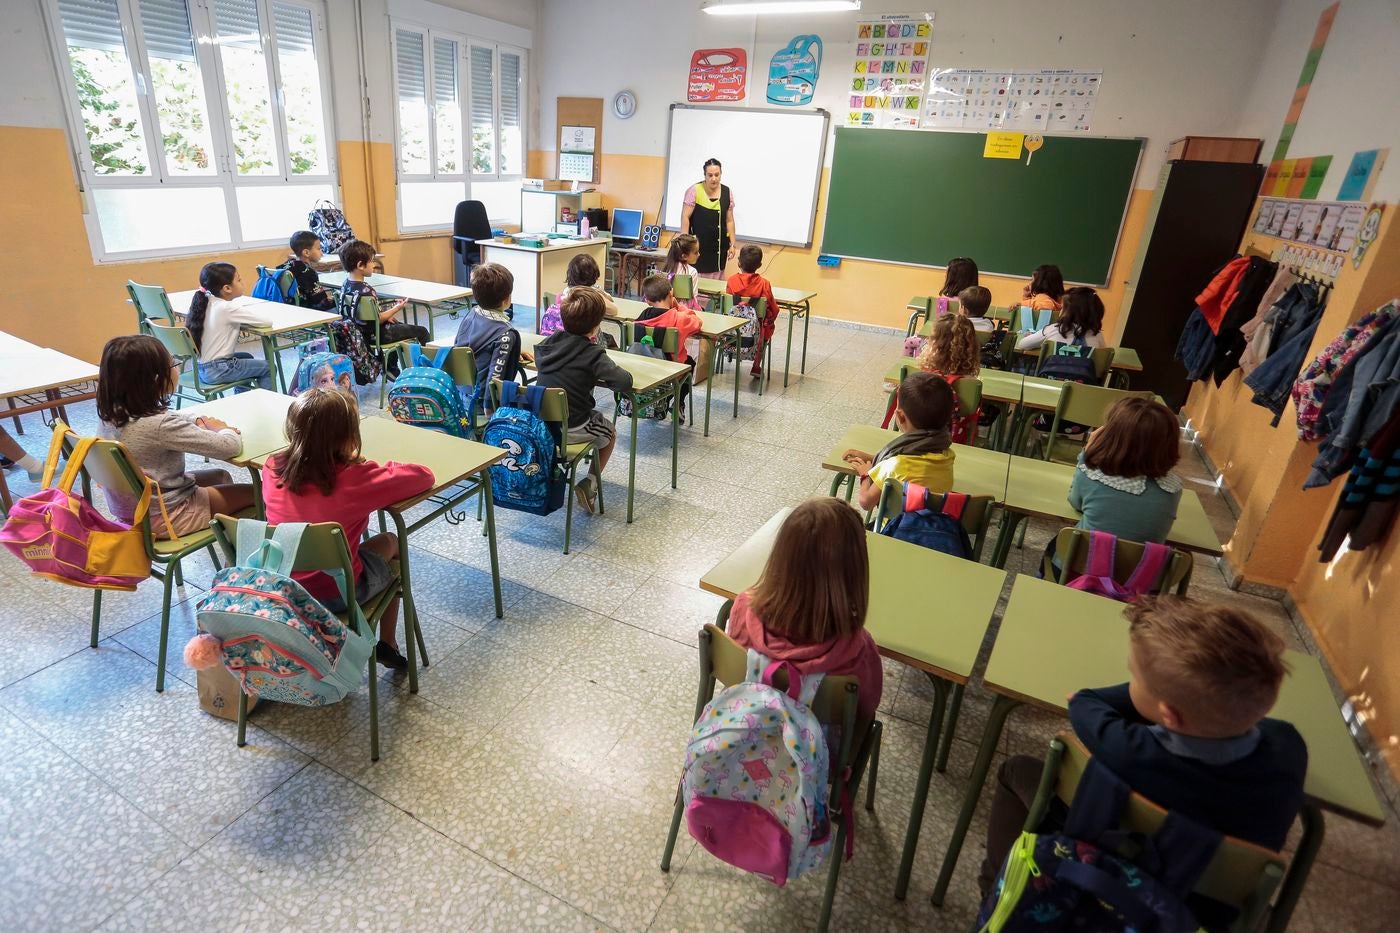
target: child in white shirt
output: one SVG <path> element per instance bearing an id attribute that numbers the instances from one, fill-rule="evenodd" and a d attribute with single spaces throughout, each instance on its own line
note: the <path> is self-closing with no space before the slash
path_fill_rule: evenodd
<path id="1" fill-rule="evenodd" d="M 255 311 L 251 301 L 246 299 L 241 276 L 232 264 L 223 262 L 210 262 L 200 272 L 200 288 L 193 297 L 185 323 L 199 352 L 198 364 L 201 381 L 208 383 L 223 383 L 256 379 L 260 388 L 272 389 L 269 365 L 266 360 L 256 360 L 251 353 L 236 350 L 242 325 L 264 325 L 271 323 Z"/>

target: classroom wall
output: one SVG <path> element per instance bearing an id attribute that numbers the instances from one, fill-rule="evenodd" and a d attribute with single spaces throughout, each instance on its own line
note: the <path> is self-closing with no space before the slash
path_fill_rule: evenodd
<path id="1" fill-rule="evenodd" d="M 1093 124 L 1097 135 L 1148 137 L 1147 147 L 1108 287 L 1103 292 L 1111 332 L 1167 144 L 1182 135 L 1233 135 L 1239 119 L 1240 95 L 1220 91 L 1248 86 L 1259 61 L 1276 0 L 1223 4 L 1190 0 L 1169 4 L 1107 0 L 1054 0 L 1034 5 L 1005 0 L 956 0 L 937 5 L 931 60 L 933 67 L 1104 68 L 1104 81 Z M 833 124 L 844 118 L 842 76 L 849 71 L 857 17 L 910 11 L 907 3 L 867 0 L 860 14 L 828 14 L 806 17 L 716 17 L 698 12 L 699 4 L 685 0 L 545 0 L 541 16 L 549 28 L 541 30 L 539 146 L 531 165 L 551 177 L 554 173 L 555 100 L 560 96 L 596 96 L 609 100 L 625 86 L 638 94 L 638 114 L 625 122 L 605 113 L 601 185 L 605 206 L 643 207 L 650 219 L 661 203 L 670 104 L 683 99 L 690 56 L 695 48 L 739 45 L 750 51 L 750 105 L 764 107 L 763 84 L 771 55 L 797 33 L 815 31 L 823 37 L 824 55 L 815 104 L 833 112 Z M 847 259 L 837 271 L 815 266 L 817 250 L 787 247 L 772 258 L 767 273 L 777 284 L 818 290 L 817 315 L 902 328 L 907 317 L 907 297 L 938 290 L 942 271 Z M 984 276 L 997 304 L 1018 298 L 1024 279 Z M 820 245 L 825 210 L 819 205 L 814 243 Z M 744 192 L 734 192 L 741 211 Z"/>

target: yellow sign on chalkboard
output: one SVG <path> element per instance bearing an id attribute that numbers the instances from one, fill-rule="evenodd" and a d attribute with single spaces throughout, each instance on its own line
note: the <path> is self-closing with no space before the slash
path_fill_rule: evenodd
<path id="1" fill-rule="evenodd" d="M 1019 159 L 1022 149 L 1025 134 L 1017 132 L 991 132 L 986 135 L 983 158 Z"/>

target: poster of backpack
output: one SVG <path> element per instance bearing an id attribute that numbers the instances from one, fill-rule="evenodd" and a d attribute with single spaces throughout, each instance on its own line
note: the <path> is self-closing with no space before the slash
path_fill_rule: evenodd
<path id="1" fill-rule="evenodd" d="M 933 14 L 911 15 L 888 14 L 878 19 L 858 22 L 854 64 L 849 89 L 849 107 L 846 126 L 866 128 L 916 128 L 920 127 L 924 100 L 928 87 L 928 61 L 932 31 Z"/>
<path id="2" fill-rule="evenodd" d="M 785 47 L 777 51 L 771 59 L 767 86 L 767 102 L 783 106 L 805 106 L 811 103 L 820 71 L 822 55 L 822 44 L 819 36 L 810 34 L 793 37 Z"/>
<path id="3" fill-rule="evenodd" d="M 747 75 L 747 50 L 739 48 L 699 49 L 694 52 L 691 61 L 687 94 L 687 103 L 735 102 L 745 99 Z"/>

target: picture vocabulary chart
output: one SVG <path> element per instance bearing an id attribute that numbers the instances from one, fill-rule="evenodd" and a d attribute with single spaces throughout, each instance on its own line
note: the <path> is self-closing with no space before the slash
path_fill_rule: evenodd
<path id="1" fill-rule="evenodd" d="M 859 22 L 849 100 L 847 127 L 914 129 L 920 127 L 928 75 L 927 62 L 932 31 L 931 13 L 922 16 L 888 15 L 878 20 Z"/>
<path id="2" fill-rule="evenodd" d="M 1058 70 L 1051 69 L 1037 70 L 992 71 L 981 69 L 935 69 L 931 70 L 930 89 L 926 98 L 923 126 L 929 128 L 1001 129 L 1064 134 L 1089 131 L 1094 107 L 1102 80 L 1102 71 Z"/>

